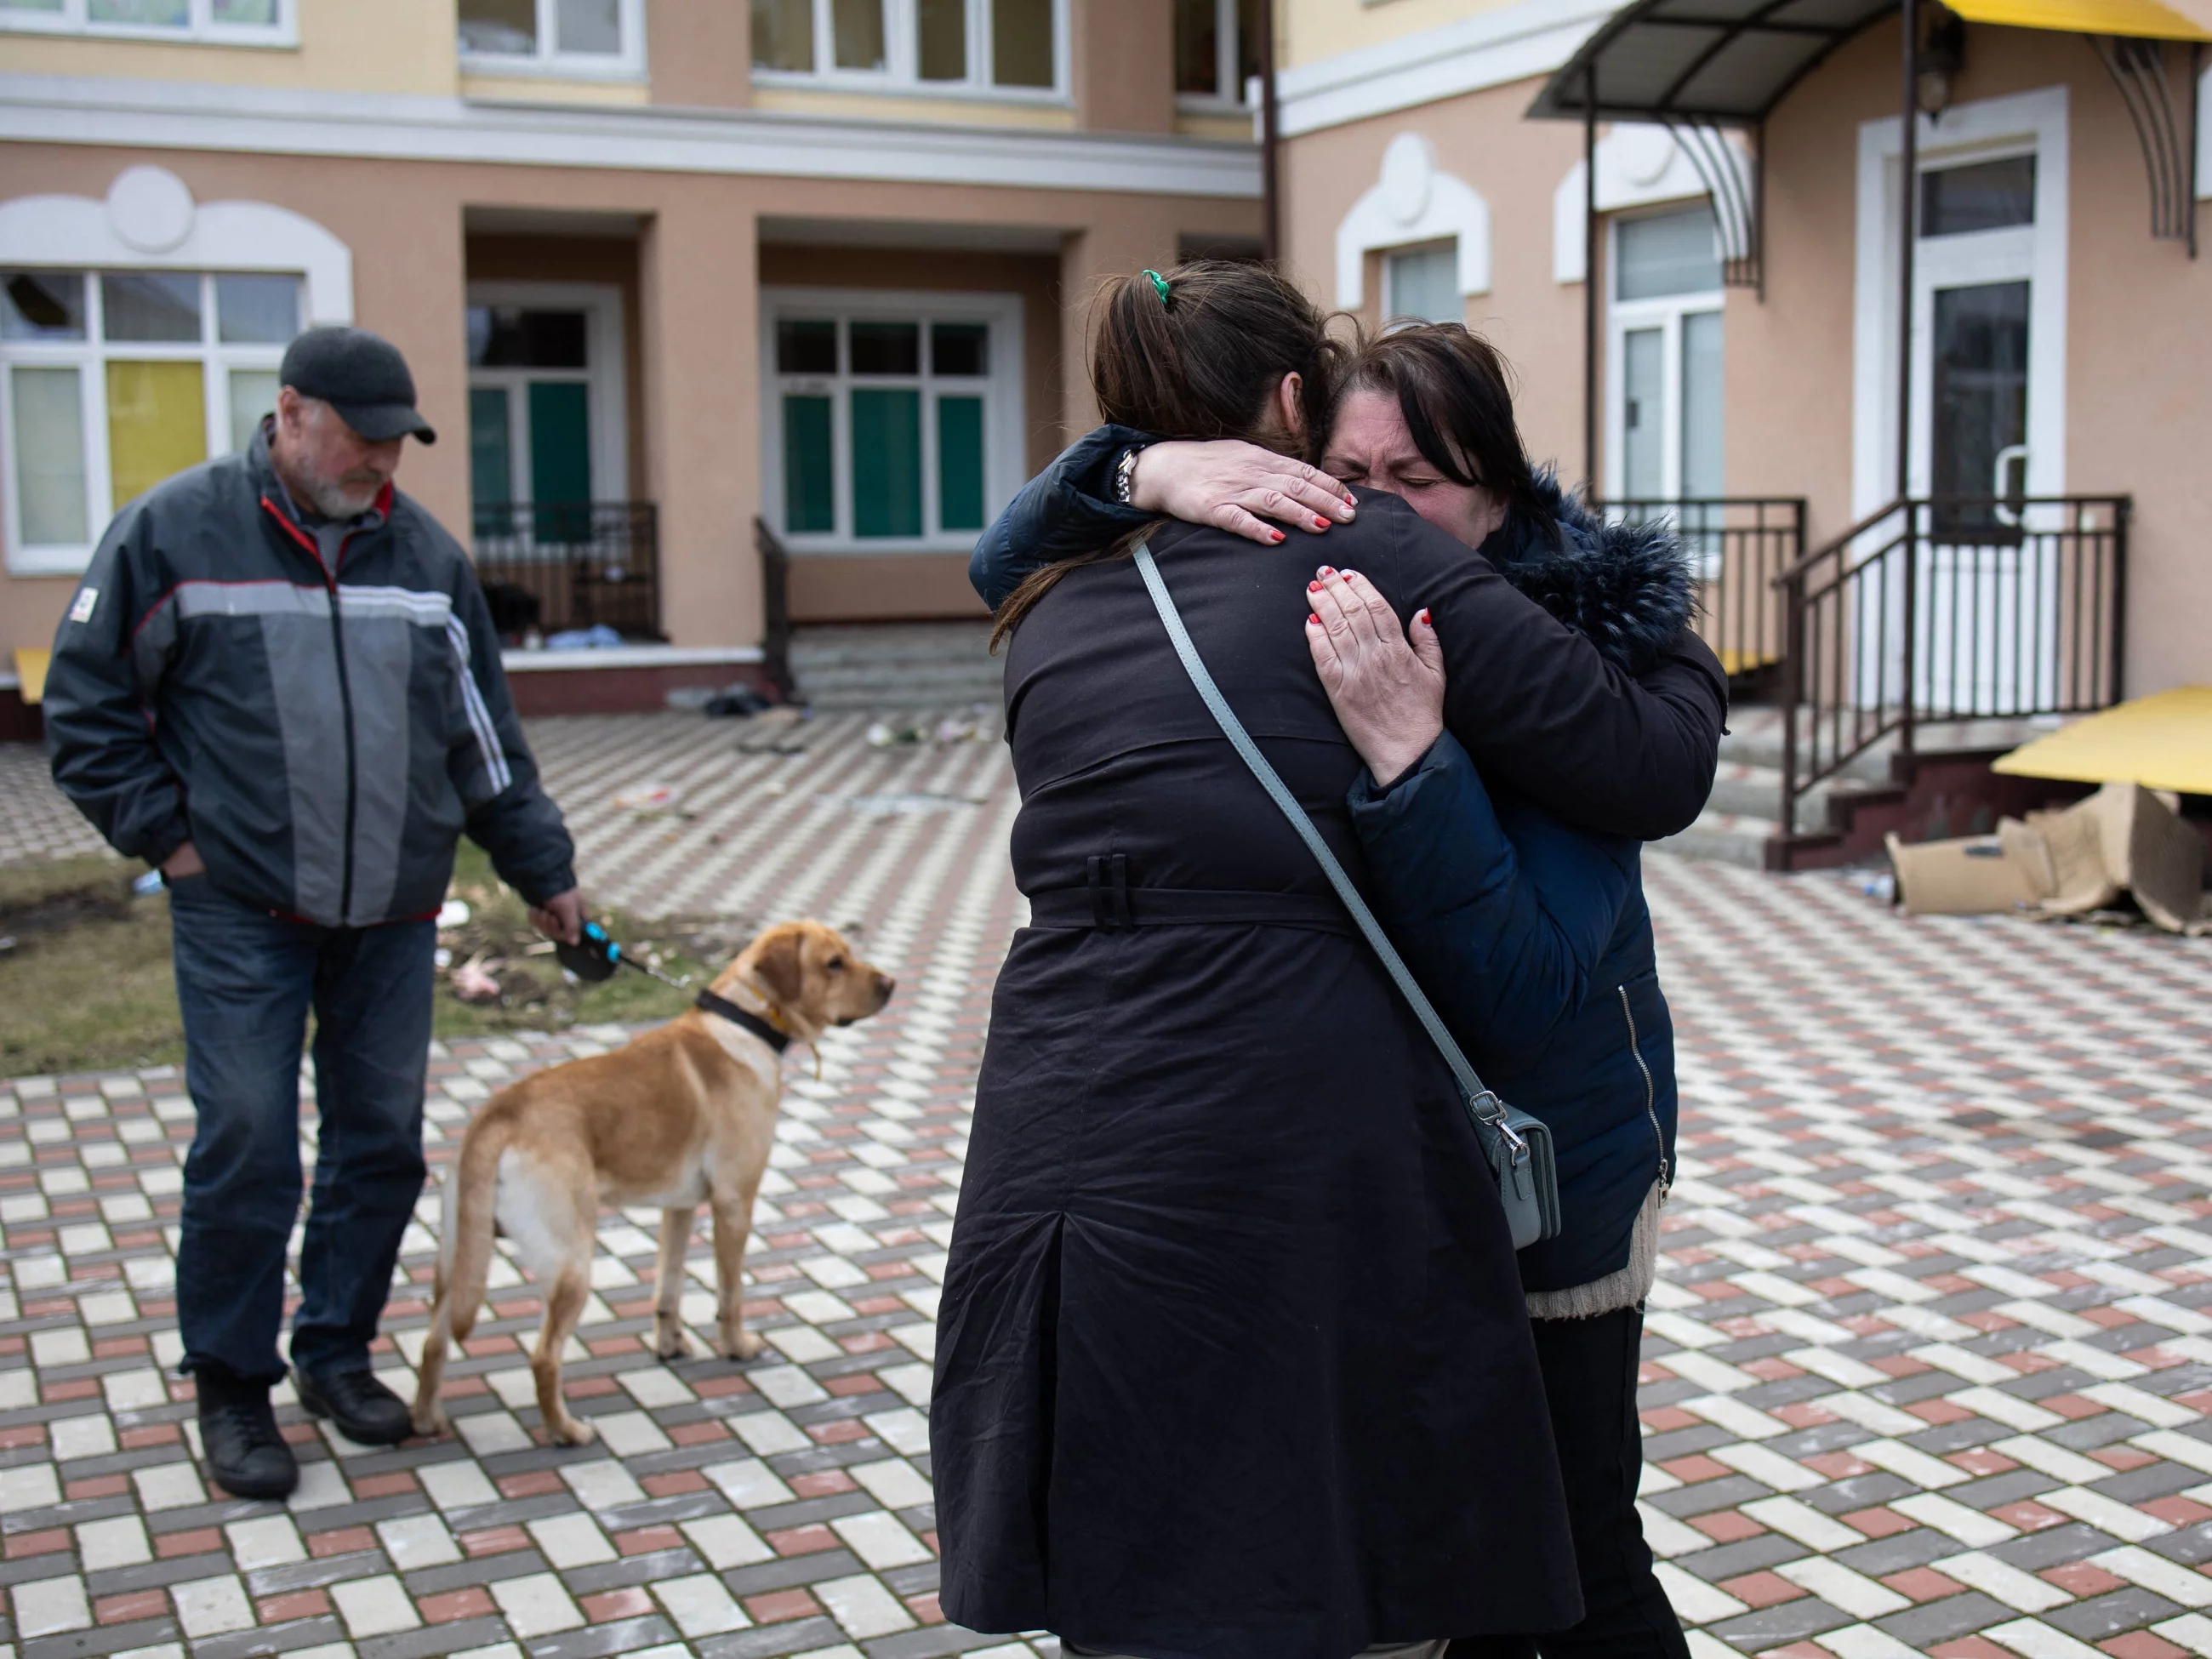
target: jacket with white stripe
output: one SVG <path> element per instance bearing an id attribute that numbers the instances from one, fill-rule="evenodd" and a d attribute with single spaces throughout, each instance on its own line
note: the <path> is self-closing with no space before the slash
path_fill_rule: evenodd
<path id="1" fill-rule="evenodd" d="M 434 912 L 443 900 L 460 833 L 483 845 L 503 878 L 533 904 L 573 887 L 573 847 L 559 811 L 544 793 L 508 695 L 489 611 L 466 554 L 422 506 L 387 487 L 370 512 L 344 524 L 302 525 L 270 464 L 265 427 L 247 452 L 191 468 L 131 503 L 113 520 L 58 630 L 44 699 L 47 744 L 55 781 L 119 852 L 158 866 L 189 839 L 216 888 L 246 904 L 326 926 L 366 926 Z"/>

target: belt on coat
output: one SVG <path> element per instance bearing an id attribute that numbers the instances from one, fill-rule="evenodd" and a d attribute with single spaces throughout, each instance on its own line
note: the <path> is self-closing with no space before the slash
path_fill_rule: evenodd
<path id="1" fill-rule="evenodd" d="M 1030 896 L 1032 927 L 1056 929 L 1095 929 L 1110 933 L 1134 927 L 1202 925 L 1271 925 L 1322 930 L 1354 937 L 1356 931 L 1340 901 L 1330 895 L 1132 885 L 1127 882 L 1126 854 L 1091 856 L 1085 885 L 1042 890 Z"/>

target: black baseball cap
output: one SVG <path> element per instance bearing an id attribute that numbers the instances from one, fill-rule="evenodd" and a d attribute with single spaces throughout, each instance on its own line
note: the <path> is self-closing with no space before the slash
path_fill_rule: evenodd
<path id="1" fill-rule="evenodd" d="M 331 326 L 312 329 L 298 336 L 285 351 L 279 370 L 280 384 L 331 404 L 347 425 L 366 440 L 377 443 L 412 434 L 425 444 L 435 442 L 435 432 L 416 409 L 416 388 L 404 356 L 390 342 L 372 331 L 351 327 Z"/>

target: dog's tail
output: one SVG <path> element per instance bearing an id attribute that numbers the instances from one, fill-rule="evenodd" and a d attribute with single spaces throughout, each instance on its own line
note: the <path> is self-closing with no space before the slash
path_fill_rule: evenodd
<path id="1" fill-rule="evenodd" d="M 481 1120 L 465 1138 L 459 1157 L 447 1176 L 443 1194 L 444 1212 L 439 1268 L 441 1302 L 447 1329 L 455 1341 L 467 1339 L 484 1303 L 494 1244 L 497 1180 L 501 1158 L 512 1135 L 506 1121 L 496 1116 Z"/>

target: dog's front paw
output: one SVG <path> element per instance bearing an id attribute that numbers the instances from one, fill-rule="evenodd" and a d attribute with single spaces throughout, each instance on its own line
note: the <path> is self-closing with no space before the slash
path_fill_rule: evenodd
<path id="1" fill-rule="evenodd" d="M 410 1415 L 410 1426 L 416 1435 L 427 1437 L 436 1437 L 453 1434 L 453 1426 L 448 1413 L 441 1407 L 434 1407 L 428 1409 L 418 1408 Z"/>
<path id="2" fill-rule="evenodd" d="M 556 1444 L 576 1447 L 589 1445 L 597 1439 L 597 1430 L 587 1421 L 570 1417 L 549 1427 L 549 1435 Z"/>
<path id="3" fill-rule="evenodd" d="M 763 1338 L 750 1331 L 741 1328 L 733 1331 L 724 1331 L 720 1349 L 724 1357 L 739 1362 L 747 1362 L 757 1358 L 764 1350 L 766 1345 Z"/>
<path id="4" fill-rule="evenodd" d="M 690 1358 L 693 1351 L 692 1340 L 685 1326 L 679 1321 L 665 1321 L 656 1325 L 654 1349 L 656 1356 L 666 1362 Z"/>

